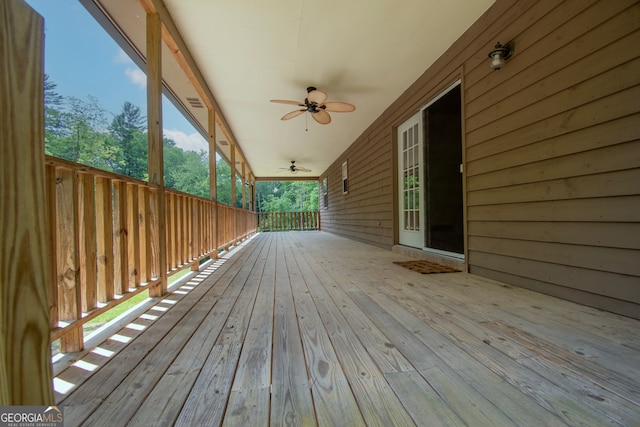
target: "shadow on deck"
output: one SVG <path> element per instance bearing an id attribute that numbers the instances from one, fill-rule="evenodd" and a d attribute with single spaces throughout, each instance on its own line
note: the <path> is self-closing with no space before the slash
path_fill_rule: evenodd
<path id="1" fill-rule="evenodd" d="M 420 275 L 392 263 L 407 257 L 321 232 L 261 233 L 239 246 L 226 258 L 116 325 L 105 338 L 86 350 L 57 362 L 55 383 L 57 402 L 65 411 L 65 425 L 221 425 L 447 425 L 637 425 L 640 415 L 640 322 L 464 273 Z"/>

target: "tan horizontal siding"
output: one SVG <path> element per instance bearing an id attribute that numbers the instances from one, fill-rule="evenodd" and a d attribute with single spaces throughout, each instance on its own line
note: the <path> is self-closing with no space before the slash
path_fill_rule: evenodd
<path id="1" fill-rule="evenodd" d="M 468 201 L 469 206 L 513 203 L 537 201 L 603 197 L 612 196 L 624 196 L 637 194 L 640 177 L 640 169 L 631 169 L 614 172 L 566 178 L 547 181 L 513 185 L 476 191 L 469 194 Z"/>
<path id="2" fill-rule="evenodd" d="M 397 222 L 395 147 L 395 128 L 457 79 L 462 79 L 463 139 L 466 261 L 471 272 L 635 317 L 640 317 L 640 207 L 640 4 L 637 0 L 583 0 L 515 1 L 499 0 L 380 116 L 324 174 L 329 177 L 329 209 L 323 211 L 323 230 L 382 246 L 394 244 Z M 487 54 L 497 41 L 515 41 L 515 54 L 499 72 L 491 71 Z M 340 166 L 348 158 L 350 191 L 342 195 Z"/>
<path id="3" fill-rule="evenodd" d="M 487 73 L 486 65 L 486 46 L 482 46 L 481 59 L 477 67 L 469 71 L 465 77 L 468 84 L 466 99 L 469 104 L 469 117 L 482 111 L 516 93 L 527 90 L 532 84 L 550 94 L 557 90 L 556 83 L 544 82 L 546 76 L 551 72 L 559 72 L 596 50 L 610 47 L 609 43 L 618 39 L 630 32 L 624 30 L 620 33 L 614 28 L 607 27 L 603 29 L 609 32 L 606 37 L 591 31 L 608 17 L 616 15 L 633 4 L 634 0 L 617 1 L 605 10 L 595 1 L 574 0 L 562 2 L 539 20 L 539 15 L 522 14 L 514 24 L 507 27 L 502 33 L 510 35 L 509 40 L 516 39 L 516 51 L 508 66 L 496 73 Z M 550 2 L 545 1 L 537 4 L 535 9 L 549 10 Z M 487 97 L 497 84 L 505 90 Z M 504 74 L 518 77 L 508 81 Z M 502 43 L 509 41 L 503 38 Z"/>
<path id="4" fill-rule="evenodd" d="M 567 191 L 566 198 L 571 198 L 573 193 L 590 191 L 594 192 L 597 190 L 580 188 L 580 181 L 587 181 L 581 186 L 594 185 L 592 181 L 610 179 L 622 186 L 626 185 L 628 189 L 608 189 L 615 192 L 610 195 L 629 194 L 635 194 L 639 186 L 632 181 L 638 172 L 633 170 L 638 160 L 633 154 L 640 154 L 640 140 L 633 142 L 575 154 L 553 158 L 513 168 L 503 169 L 469 177 L 467 183 L 470 194 L 488 189 L 504 188 L 508 187 L 514 191 L 530 189 L 532 194 L 519 196 L 532 198 L 537 196 L 544 196 L 543 192 L 551 194 L 554 190 Z M 539 185 L 526 185 L 534 182 Z M 608 193 L 605 187 L 603 196 Z M 599 186 L 607 184 L 600 181 Z"/>
<path id="5" fill-rule="evenodd" d="M 611 222 L 622 222 L 637 223 L 640 210 L 640 195 L 620 197 L 598 198 L 521 203 L 504 205 L 498 204 L 482 206 L 472 206 L 468 208 L 469 221 L 542 221 Z"/>
<path id="6" fill-rule="evenodd" d="M 593 246 L 526 240 L 517 240 L 510 238 L 502 238 L 469 236 L 469 249 L 518 258 L 523 258 L 574 267 L 578 267 L 606 272 L 618 273 L 633 276 L 640 276 L 640 251 L 598 246 Z"/>
<path id="7" fill-rule="evenodd" d="M 570 133 L 566 133 L 543 140 L 536 140 L 532 143 L 514 148 L 494 141 L 491 145 L 486 144 L 469 148 L 467 152 L 467 162 L 466 166 L 467 176 L 472 176 L 487 172 L 510 168 L 534 162 L 577 153 L 585 151 L 640 139 L 640 114 L 633 114 L 593 126 L 583 128 Z M 508 140 L 511 144 L 514 140 Z M 503 151 L 498 151 L 501 147 Z"/>
<path id="8" fill-rule="evenodd" d="M 482 267 L 511 274 L 546 283 L 587 292 L 596 295 L 600 295 L 640 304 L 640 291 L 636 276 L 613 273 L 592 269 L 569 266 L 558 263 L 552 263 L 524 258 L 475 251 L 471 256 L 472 265 L 478 265 Z"/>
<path id="9" fill-rule="evenodd" d="M 504 69 L 487 77 L 495 85 L 494 79 L 505 79 L 489 91 L 484 80 L 474 78 L 475 68 L 465 80 L 466 117 L 467 205 L 469 263 L 471 271 L 519 285 L 609 309 L 619 300 L 629 315 L 628 303 L 640 303 L 639 234 L 640 210 L 640 130 L 638 113 L 640 109 L 640 6 L 634 1 L 607 2 L 580 3 L 565 2 L 516 36 L 516 53 Z"/>
<path id="10" fill-rule="evenodd" d="M 598 295 L 596 303 L 599 308 L 631 317 L 638 317 L 638 303 L 632 302 L 610 297 L 597 292 L 594 293 L 571 287 L 566 287 L 536 279 L 503 272 L 473 265 L 469 272 L 485 277 L 524 288 L 552 295 L 581 304 L 592 306 L 594 305 L 594 295 Z M 607 280 L 610 277 L 604 277 L 599 279 Z M 543 263 L 540 268 L 546 267 Z M 591 276 L 587 270 L 587 274 L 590 278 Z"/>
<path id="11" fill-rule="evenodd" d="M 586 246 L 634 249 L 640 250 L 640 223 L 592 222 L 548 222 L 532 221 L 528 222 L 486 221 L 474 221 L 469 224 L 468 234 L 470 239 L 474 236 L 479 236 L 542 242 L 549 242 L 573 244 Z"/>

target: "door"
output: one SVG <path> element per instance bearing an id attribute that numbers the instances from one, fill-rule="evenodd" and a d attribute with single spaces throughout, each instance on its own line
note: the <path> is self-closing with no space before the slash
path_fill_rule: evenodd
<path id="1" fill-rule="evenodd" d="M 464 254 L 463 205 L 462 168 L 461 96 L 460 84 L 449 90 L 423 110 L 424 160 L 424 177 L 423 181 L 425 208 L 424 224 L 425 248 L 444 252 L 457 257 Z"/>
<path id="2" fill-rule="evenodd" d="M 421 135 L 421 113 L 417 113 L 398 128 L 398 160 L 399 230 L 399 244 L 419 248 L 424 248 L 424 239 L 422 201 L 423 197 L 422 190 L 422 149 L 423 143 Z"/>

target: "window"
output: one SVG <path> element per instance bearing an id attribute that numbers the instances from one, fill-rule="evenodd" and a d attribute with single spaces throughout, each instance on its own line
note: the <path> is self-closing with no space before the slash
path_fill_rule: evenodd
<path id="1" fill-rule="evenodd" d="M 323 207 L 328 210 L 328 182 L 326 176 L 322 181 L 322 187 L 323 203 Z"/>
<path id="2" fill-rule="evenodd" d="M 347 165 L 347 161 L 345 161 L 342 165 L 342 182 L 343 194 L 349 193 L 348 192 L 348 178 Z"/>

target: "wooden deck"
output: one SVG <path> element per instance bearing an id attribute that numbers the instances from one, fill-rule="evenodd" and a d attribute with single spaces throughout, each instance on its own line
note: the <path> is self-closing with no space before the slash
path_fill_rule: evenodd
<path id="1" fill-rule="evenodd" d="M 64 408 L 65 426 L 149 426 L 282 425 L 473 426 L 640 425 L 640 322 L 463 273 L 422 275 L 392 264 L 404 256 L 321 232 L 261 233 L 237 248 L 235 252 L 127 322 L 96 347 L 76 356 L 77 361 L 56 375 L 57 403 Z"/>

